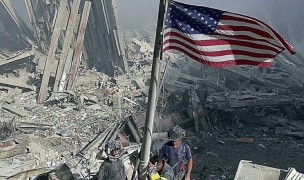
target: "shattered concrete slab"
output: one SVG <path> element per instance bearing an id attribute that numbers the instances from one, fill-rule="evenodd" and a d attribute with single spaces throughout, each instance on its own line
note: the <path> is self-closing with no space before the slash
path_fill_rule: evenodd
<path id="1" fill-rule="evenodd" d="M 245 180 L 254 179 L 281 180 L 304 179 L 304 175 L 296 171 L 296 169 L 291 167 L 287 170 L 283 170 L 281 169 L 264 166 L 252 163 L 251 161 L 247 161 L 243 160 L 241 161 L 240 161 L 238 169 L 236 173 L 235 180 L 243 179 Z"/>
<path id="2" fill-rule="evenodd" d="M 249 161 L 241 161 L 240 163 L 234 179 L 235 180 L 245 179 L 244 180 L 254 179 L 281 180 L 285 179 L 285 178 L 287 174 L 286 170 L 283 170 L 275 168 L 254 164 Z"/>

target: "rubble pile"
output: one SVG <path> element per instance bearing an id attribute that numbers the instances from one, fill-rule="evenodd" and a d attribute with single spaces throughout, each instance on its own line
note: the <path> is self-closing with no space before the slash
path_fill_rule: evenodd
<path id="1" fill-rule="evenodd" d="M 4 27 L 14 26 L 15 31 L 7 29 L 0 34 L 0 178 L 19 179 L 40 178 L 59 179 L 63 177 L 85 179 L 93 179 L 102 161 L 104 141 L 118 137 L 123 143 L 127 152 L 125 162 L 132 156 L 138 159 L 138 152 L 142 142 L 149 91 L 149 86 L 153 52 L 153 39 L 149 35 L 124 38 L 120 29 L 114 3 L 106 0 L 87 1 L 75 0 L 50 1 L 26 0 L 25 4 L 32 24 L 32 30 L 26 27 L 22 20 L 7 1 L 0 1 L 0 19 Z M 233 179 L 239 161 L 243 159 L 257 161 L 262 164 L 272 166 L 278 166 L 285 169 L 292 166 L 304 172 L 301 162 L 287 157 L 295 157 L 297 150 L 300 158 L 303 154 L 302 150 L 304 134 L 303 111 L 304 105 L 303 82 L 303 56 L 299 52 L 295 57 L 282 52 L 268 69 L 250 66 L 240 66 L 221 69 L 208 67 L 192 60 L 175 51 L 165 53 L 161 61 L 159 80 L 157 108 L 154 121 L 153 144 L 152 151 L 156 154 L 162 142 L 167 140 L 167 130 L 178 124 L 188 130 L 185 140 L 192 148 L 194 159 L 193 179 Z M 280 162 L 266 158 L 274 153 L 273 159 L 284 158 Z M 6 39 L 13 39 L 14 44 L 6 45 Z M 256 152 L 256 155 L 249 156 L 248 151 Z M 286 153 L 288 146 L 292 146 L 292 151 Z"/>

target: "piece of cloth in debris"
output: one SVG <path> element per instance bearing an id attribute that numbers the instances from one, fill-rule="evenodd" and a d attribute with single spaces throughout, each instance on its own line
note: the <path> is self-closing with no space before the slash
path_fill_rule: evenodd
<path id="1" fill-rule="evenodd" d="M 165 162 L 164 161 L 164 165 L 160 173 L 159 173 L 161 177 L 164 177 L 168 180 L 173 180 L 174 176 L 174 174 L 173 170 L 170 165 L 169 165 Z"/>

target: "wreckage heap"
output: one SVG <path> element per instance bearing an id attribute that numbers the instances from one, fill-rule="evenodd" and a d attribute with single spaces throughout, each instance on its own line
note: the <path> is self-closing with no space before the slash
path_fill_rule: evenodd
<path id="1" fill-rule="evenodd" d="M 125 158 L 126 161 L 138 151 L 142 142 L 153 50 L 153 33 L 140 35 L 137 31 L 130 41 L 125 41 L 119 24 L 115 1 L 101 0 L 88 1 L 84 0 L 25 0 L 23 5 L 29 17 L 30 25 L 25 24 L 8 0 L 1 0 L 0 5 L 0 66 L 1 70 L 0 83 L 0 102 L 1 106 L 0 135 L 0 177 L 8 179 L 27 179 L 31 177 L 55 177 L 60 179 L 62 175 L 72 178 L 92 178 L 96 173 L 101 163 L 100 157 L 105 141 L 118 137 L 123 141 L 128 154 Z M 156 153 L 161 143 L 167 139 L 166 130 L 178 124 L 191 132 L 186 141 L 193 147 L 195 156 L 205 153 L 203 148 L 200 153 L 196 149 L 205 141 L 214 137 L 221 146 L 231 139 L 226 138 L 218 139 L 217 133 L 223 131 L 231 136 L 234 141 L 249 143 L 255 143 L 253 138 L 236 137 L 236 131 L 250 123 L 259 126 L 263 131 L 273 135 L 290 137 L 300 139 L 299 145 L 304 137 L 303 110 L 304 57 L 299 52 L 295 57 L 284 53 L 277 57 L 271 67 L 263 68 L 248 66 L 240 66 L 222 69 L 212 68 L 191 60 L 179 53 L 168 53 L 162 58 L 157 111 L 155 118 L 152 151 Z M 203 177 L 212 179 L 220 176 L 210 174 L 201 176 L 200 168 L 194 169 L 193 177 L 199 179 Z M 194 162 L 196 167 L 202 167 L 201 162 L 208 163 L 203 160 Z M 227 129 L 232 127 L 237 130 L 231 132 Z M 217 156 L 212 151 L 210 156 Z"/>

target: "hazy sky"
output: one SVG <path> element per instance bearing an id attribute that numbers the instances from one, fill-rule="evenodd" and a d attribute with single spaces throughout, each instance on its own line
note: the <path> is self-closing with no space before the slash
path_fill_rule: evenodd
<path id="1" fill-rule="evenodd" d="M 297 49 L 304 53 L 304 13 L 303 9 L 304 5 L 304 0 L 178 0 L 181 2 L 192 4 L 201 5 L 239 13 L 251 16 L 262 20 L 271 26 L 276 30 L 289 42 Z M 116 0 L 121 24 L 123 27 L 131 29 L 146 28 L 154 28 L 156 25 L 159 1 L 157 0 Z"/>
<path id="2" fill-rule="evenodd" d="M 271 26 L 276 30 L 289 42 L 297 49 L 304 53 L 304 13 L 303 9 L 304 5 L 304 0 L 177 0 L 186 3 L 206 6 L 239 13 L 251 16 L 259 19 L 265 22 Z M 116 2 L 119 14 L 119 21 L 124 29 L 130 29 L 145 30 L 152 33 L 156 27 L 156 23 L 158 11 L 159 0 L 116 0 Z M 28 19 L 24 6 L 23 0 L 10 0 L 21 17 Z"/>

